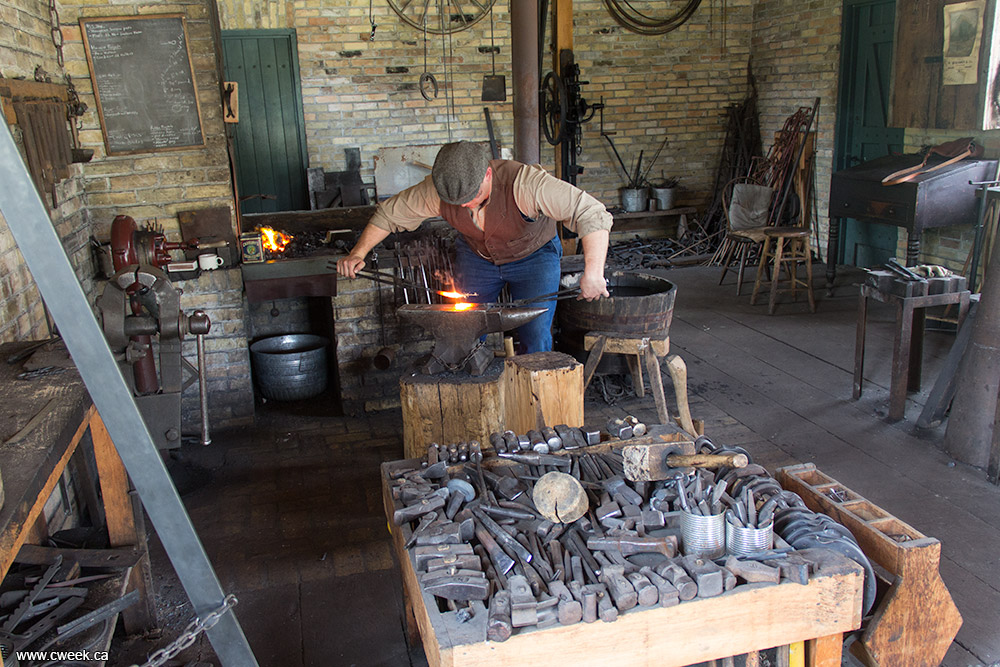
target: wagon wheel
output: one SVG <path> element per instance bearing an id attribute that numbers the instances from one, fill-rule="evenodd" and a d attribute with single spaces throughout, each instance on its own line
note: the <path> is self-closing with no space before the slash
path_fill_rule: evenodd
<path id="1" fill-rule="evenodd" d="M 388 4 L 404 22 L 417 29 L 423 31 L 426 25 L 426 31 L 435 34 L 444 34 L 460 32 L 469 28 L 487 16 L 495 0 L 388 0 Z"/>
<path id="2" fill-rule="evenodd" d="M 558 145 L 562 140 L 566 132 L 567 126 L 566 118 L 568 110 L 567 91 L 563 79 L 555 73 L 550 71 L 545 75 L 540 92 L 540 117 L 544 133 L 548 142 L 552 145 Z"/>

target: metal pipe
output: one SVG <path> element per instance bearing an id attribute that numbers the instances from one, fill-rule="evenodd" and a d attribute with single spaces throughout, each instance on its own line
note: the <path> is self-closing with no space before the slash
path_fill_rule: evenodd
<path id="1" fill-rule="evenodd" d="M 514 0 L 511 4 L 511 35 L 514 125 L 514 159 L 527 164 L 540 163 L 539 109 L 538 36 L 538 7 L 537 0 Z"/>
<path id="2" fill-rule="evenodd" d="M 201 414 L 201 443 L 204 447 L 212 443 L 209 431 L 208 402 L 208 395 L 206 371 L 206 360 L 205 351 L 204 334 L 197 334 L 196 339 L 197 355 L 199 386 L 200 412 Z"/>
<path id="3" fill-rule="evenodd" d="M 52 224 L 47 211 L 25 167 L 8 127 L 4 125 L 0 135 L 0 181 L 6 185 L 0 189 L 0 210 L 60 330 L 66 345 L 149 516 L 192 605 L 194 613 L 204 619 L 209 613 L 222 608 L 227 599 L 129 388 L 126 383 Z M 224 667 L 253 667 L 257 662 L 234 613 L 230 611 L 221 615 L 217 623 L 205 631 L 216 653 Z"/>

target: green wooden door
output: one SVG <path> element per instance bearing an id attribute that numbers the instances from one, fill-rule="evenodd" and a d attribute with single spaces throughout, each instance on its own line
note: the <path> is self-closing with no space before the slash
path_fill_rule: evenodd
<path id="1" fill-rule="evenodd" d="M 834 169 L 843 169 L 894 152 L 902 152 L 904 129 L 888 127 L 888 115 L 894 32 L 895 0 L 860 1 L 846 0 L 844 7 L 840 88 L 837 112 L 837 145 Z M 859 266 L 878 266 L 896 254 L 897 227 L 848 219 L 842 224 L 839 262 Z"/>
<path id="2" fill-rule="evenodd" d="M 308 209 L 306 172 L 307 159 L 295 30 L 253 30 L 249 31 L 222 31 L 225 78 L 238 84 L 239 108 L 239 123 L 229 125 L 234 147 L 234 160 L 242 213 L 270 212 Z"/>

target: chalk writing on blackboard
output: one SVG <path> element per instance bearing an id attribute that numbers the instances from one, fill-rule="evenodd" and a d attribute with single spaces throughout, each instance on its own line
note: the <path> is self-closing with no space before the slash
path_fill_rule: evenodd
<path id="1" fill-rule="evenodd" d="M 91 19 L 80 19 L 81 26 L 108 154 L 122 154 L 186 148 L 204 144 L 197 92 L 187 45 L 184 15 L 158 15 Z"/>

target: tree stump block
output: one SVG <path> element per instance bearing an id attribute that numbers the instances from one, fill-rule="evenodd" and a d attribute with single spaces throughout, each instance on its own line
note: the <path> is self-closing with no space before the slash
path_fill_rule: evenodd
<path id="1" fill-rule="evenodd" d="M 504 370 L 504 426 L 521 435 L 532 429 L 563 424 L 572 427 L 582 426 L 584 417 L 583 402 L 584 389 L 583 380 L 583 365 L 567 354 L 556 352 L 537 352 L 506 359 Z"/>
<path id="2" fill-rule="evenodd" d="M 445 445 L 465 441 L 478 440 L 485 445 L 489 442 L 489 433 L 503 430 L 504 409 L 503 382 L 503 363 L 494 361 L 481 376 L 473 376 L 465 372 L 434 375 L 417 374 L 400 378 L 400 392 L 405 458 L 418 458 L 426 455 L 428 443 L 435 442 Z"/>

